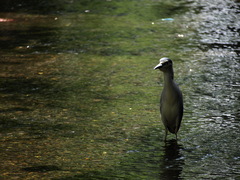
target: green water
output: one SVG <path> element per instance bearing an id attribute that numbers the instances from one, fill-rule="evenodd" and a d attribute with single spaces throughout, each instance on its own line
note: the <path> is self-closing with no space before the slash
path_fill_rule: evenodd
<path id="1" fill-rule="evenodd" d="M 237 39 L 240 25 L 237 16 L 239 3 L 232 1 L 220 2 L 216 0 L 211 3 L 199 1 L 153 1 L 149 0 L 137 1 L 59 1 L 40 2 L 19 0 L 15 2 L 10 1 L 0 8 L 2 22 L 0 28 L 2 35 L 0 39 L 1 52 L 0 91 L 0 112 L 1 160 L 0 178 L 5 179 L 172 179 L 212 179 L 239 178 L 239 118 L 239 43 Z M 159 117 L 159 97 L 163 84 L 162 73 L 152 70 L 161 57 L 170 57 L 174 62 L 175 78 L 183 92 L 185 108 L 183 121 L 177 143 L 174 135 L 169 135 L 166 144 L 163 140 L 165 131 Z M 222 7 L 226 11 L 220 11 Z"/>

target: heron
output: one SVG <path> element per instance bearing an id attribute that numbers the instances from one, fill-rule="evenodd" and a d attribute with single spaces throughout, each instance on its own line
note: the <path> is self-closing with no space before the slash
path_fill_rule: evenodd
<path id="1" fill-rule="evenodd" d="M 168 58 L 164 57 L 159 60 L 160 61 L 158 65 L 154 67 L 154 69 L 158 69 L 163 72 L 164 78 L 164 86 L 161 94 L 160 101 L 160 110 L 161 118 L 165 128 L 165 141 L 166 141 L 168 133 L 168 131 L 171 133 L 175 134 L 177 141 L 177 134 L 180 127 L 183 115 L 183 100 L 182 93 L 178 86 L 174 81 L 173 61 Z"/>

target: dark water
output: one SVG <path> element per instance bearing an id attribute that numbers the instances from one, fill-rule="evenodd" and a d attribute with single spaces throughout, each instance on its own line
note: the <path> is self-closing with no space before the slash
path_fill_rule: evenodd
<path id="1" fill-rule="evenodd" d="M 0 88 L 0 153 L 1 157 L 0 179 L 240 179 L 240 165 L 239 136 L 240 130 L 239 97 L 240 93 L 239 52 L 239 30 L 240 26 L 239 13 L 239 1 L 202 0 L 168 1 L 116 1 L 112 0 L 102 1 L 25 1 L 5 1 L 0 8 L 0 51 L 1 55 Z M 174 140 L 174 135 L 169 135 L 166 144 L 163 140 L 164 129 L 159 117 L 159 96 L 163 83 L 162 75 L 153 70 L 159 58 L 166 56 L 173 59 L 176 79 L 184 94 L 185 111 L 178 142 Z"/>

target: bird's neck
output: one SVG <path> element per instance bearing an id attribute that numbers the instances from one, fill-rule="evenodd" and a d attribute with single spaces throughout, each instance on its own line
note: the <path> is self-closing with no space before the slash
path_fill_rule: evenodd
<path id="1" fill-rule="evenodd" d="M 165 87 L 166 87 L 172 84 L 174 79 L 174 74 L 173 69 L 171 69 L 166 72 L 164 72 L 164 81 Z"/>

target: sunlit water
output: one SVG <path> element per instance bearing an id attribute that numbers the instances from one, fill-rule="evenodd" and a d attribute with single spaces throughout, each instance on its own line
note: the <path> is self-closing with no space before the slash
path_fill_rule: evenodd
<path id="1" fill-rule="evenodd" d="M 0 97 L 1 162 L 0 179 L 236 179 L 240 178 L 239 126 L 239 82 L 240 78 L 239 71 L 239 1 L 222 1 L 218 0 L 210 1 L 201 0 L 189 1 L 113 1 L 74 1 L 64 2 L 60 1 L 45 3 L 36 1 L 34 4 L 19 0 L 16 5 L 6 1 L 1 8 L 0 25 L 1 34 L 0 41 L 1 48 Z M 175 135 L 169 135 L 166 144 L 163 140 L 164 129 L 159 117 L 159 95 L 163 85 L 162 74 L 152 69 L 164 55 L 174 60 L 175 78 L 183 92 L 184 97 L 185 111 L 178 142 L 174 139 Z"/>

